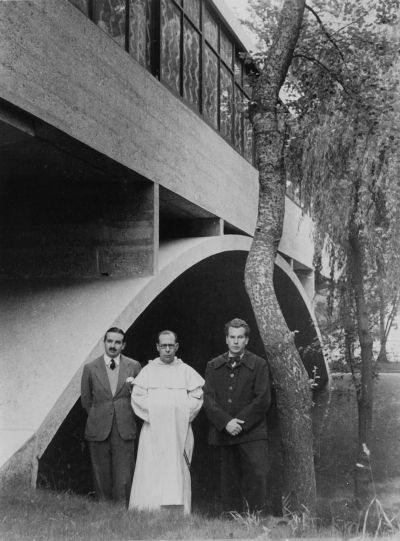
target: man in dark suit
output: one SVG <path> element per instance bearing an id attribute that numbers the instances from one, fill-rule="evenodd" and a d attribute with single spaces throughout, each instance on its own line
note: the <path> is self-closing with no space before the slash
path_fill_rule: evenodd
<path id="1" fill-rule="evenodd" d="M 236 318 L 225 324 L 226 341 L 229 351 L 208 362 L 205 376 L 204 399 L 204 409 L 210 422 L 209 437 L 209 444 L 220 448 L 221 458 L 221 502 L 224 510 L 251 511 L 264 510 L 266 503 L 266 480 L 268 468 L 267 429 L 266 414 L 270 404 L 270 387 L 268 366 L 265 360 L 246 350 L 250 329 L 244 320 Z"/>
<path id="2" fill-rule="evenodd" d="M 112 500 L 128 504 L 134 469 L 134 457 L 136 430 L 136 426 L 134 414 L 131 404 L 131 383 L 142 368 L 138 362 L 121 354 L 125 346 L 125 334 L 120 328 L 112 327 L 106 333 L 104 339 L 105 354 L 84 366 L 81 383 L 81 402 L 88 415 L 85 432 L 85 437 L 88 442 L 93 472 L 95 491 L 99 500 Z"/>

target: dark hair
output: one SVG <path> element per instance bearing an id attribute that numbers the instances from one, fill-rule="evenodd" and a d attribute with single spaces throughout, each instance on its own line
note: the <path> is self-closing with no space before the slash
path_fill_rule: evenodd
<path id="1" fill-rule="evenodd" d="M 104 342 L 105 340 L 106 342 L 107 334 L 113 332 L 111 333 L 116 333 L 121 334 L 123 338 L 123 342 L 125 342 L 125 332 L 121 329 L 117 327 L 110 327 L 106 332 L 104 336 Z"/>
<path id="2" fill-rule="evenodd" d="M 250 333 L 250 328 L 248 324 L 242 319 L 238 318 L 234 318 L 226 323 L 224 327 L 225 335 L 228 336 L 229 332 L 229 328 L 233 327 L 234 328 L 239 328 L 243 327 L 245 331 L 245 336 L 248 337 Z"/>
<path id="3" fill-rule="evenodd" d="M 173 331 L 169 330 L 165 329 L 167 330 L 160 331 L 157 336 L 157 343 L 159 343 L 160 336 L 164 334 L 170 334 L 174 335 L 176 343 L 178 343 L 178 338 L 177 334 Z"/>

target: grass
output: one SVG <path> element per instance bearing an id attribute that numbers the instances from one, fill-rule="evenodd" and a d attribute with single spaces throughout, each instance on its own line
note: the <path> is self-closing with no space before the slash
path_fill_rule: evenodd
<path id="1" fill-rule="evenodd" d="M 176 511 L 144 512 L 127 512 L 123 506 L 97 502 L 89 498 L 66 492 L 56 492 L 45 489 L 32 490 L 25 487 L 9 487 L 0 493 L 0 540 L 5 541 L 68 541 L 109 541 L 113 540 L 158 539 L 168 540 L 181 539 L 256 539 L 260 541 L 298 537 L 320 539 L 326 538 L 347 539 L 354 536 L 358 541 L 370 539 L 400 540 L 398 523 L 389 518 L 381 508 L 380 503 L 372 502 L 364 518 L 358 515 L 358 522 L 334 520 L 329 523 L 320 519 L 312 519 L 306 511 L 301 517 L 287 513 L 282 517 L 261 517 L 255 513 L 238 514 L 233 512 L 217 518 L 195 513 L 187 517 Z M 367 525 L 373 517 L 376 524 L 391 520 L 395 527 L 384 536 L 375 526 L 368 529 Z"/>
<path id="2" fill-rule="evenodd" d="M 319 398 L 314 411 L 315 434 L 316 471 L 319 494 L 326 497 L 333 498 L 338 494 L 351 493 L 353 489 L 354 466 L 357 458 L 357 409 L 355 393 L 351 386 L 349 375 L 337 376 L 333 381 L 333 387 L 329 403 L 327 393 Z M 400 456 L 399 433 L 400 403 L 400 374 L 381 374 L 374 383 L 374 402 L 373 423 L 371 447 L 371 465 L 375 479 L 384 489 L 385 484 L 389 484 L 395 479 L 400 479 Z M 400 505 L 400 494 L 397 501 Z"/>
<path id="3" fill-rule="evenodd" d="M 288 512 L 282 517 L 261 517 L 255 513 L 240 514 L 233 512 L 221 517 L 206 516 L 195 512 L 188 517 L 179 512 L 168 510 L 157 512 L 127 512 L 123 506 L 97 502 L 92 499 L 67 492 L 56 492 L 45 489 L 32 490 L 25 487 L 7 487 L 0 492 L 0 540 L 5 541 L 68 541 L 94 541 L 163 539 L 163 540 L 186 539 L 256 539 L 260 541 L 298 537 L 320 539 L 328 538 L 345 539 L 354 538 L 358 541 L 370 539 L 400 540 L 400 524 L 397 516 L 393 517 L 385 512 L 379 500 L 372 501 L 366 513 L 342 518 L 316 519 L 310 517 L 306 510 L 301 516 L 292 515 Z"/>
<path id="4" fill-rule="evenodd" d="M 33 490 L 16 487 L 1 491 L 0 498 L 0 540 L 5 541 L 23 540 L 36 541 L 69 540 L 73 541 L 84 540 L 105 540 L 164 539 L 198 539 L 202 538 L 217 539 L 254 538 L 264 532 L 261 525 L 240 523 L 234 520 L 213 518 L 194 513 L 188 517 L 174 511 L 148 512 L 127 512 L 123 506 L 97 502 L 88 498 L 68 493 L 55 492 L 43 489 Z"/>

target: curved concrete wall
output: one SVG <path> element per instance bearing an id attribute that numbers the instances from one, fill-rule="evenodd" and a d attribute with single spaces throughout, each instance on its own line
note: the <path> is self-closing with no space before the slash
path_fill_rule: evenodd
<path id="1" fill-rule="evenodd" d="M 2 474 L 13 473 L 17 463 L 18 470 L 29 471 L 32 457 L 40 457 L 68 412 L 79 397 L 81 372 L 84 363 L 102 354 L 103 350 L 103 333 L 109 326 L 116 325 L 127 329 L 154 299 L 171 283 L 186 270 L 212 255 L 232 251 L 249 251 L 251 238 L 238 235 L 224 236 L 178 240 L 161 245 L 159 257 L 159 272 L 155 277 L 112 280 L 106 278 L 78 282 L 8 283 L 6 287 L 2 285 L 1 298 L 4 309 L 2 319 L 3 350 L 12 349 L 13 364 L 4 356 L 1 368 L 5 375 L 0 384 L 0 409 L 2 416 L 0 425 Z M 291 278 L 312 314 L 312 309 L 299 282 L 291 269 L 284 260 L 278 258 L 277 263 Z M 34 480 L 38 460 L 34 458 L 33 471 Z"/>

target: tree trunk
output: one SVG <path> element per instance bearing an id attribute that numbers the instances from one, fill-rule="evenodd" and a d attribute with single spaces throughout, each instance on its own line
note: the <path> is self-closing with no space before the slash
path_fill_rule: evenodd
<path id="1" fill-rule="evenodd" d="M 285 202 L 285 181 L 283 157 L 284 142 L 278 126 L 279 91 L 285 79 L 299 34 L 305 5 L 305 0 L 284 0 L 277 32 L 264 66 L 255 83 L 252 102 L 251 117 L 254 132 L 260 188 L 257 224 L 251 248 L 246 264 L 245 283 L 270 365 L 277 398 L 277 407 L 282 437 L 284 480 L 284 493 L 286 504 L 292 512 L 301 513 L 307 509 L 312 514 L 315 510 L 315 479 L 313 458 L 311 410 L 312 406 L 311 389 L 307 375 L 295 345 L 293 336 L 286 324 L 277 301 L 273 285 L 274 264 L 282 232 Z"/>
<path id="2" fill-rule="evenodd" d="M 358 407 L 358 433 L 359 437 L 358 456 L 355 471 L 355 495 L 361 504 L 367 502 L 371 495 L 370 490 L 371 483 L 370 454 L 370 442 L 372 423 L 373 395 L 373 342 L 370 330 L 368 309 L 365 300 L 365 295 L 363 279 L 364 253 L 359 229 L 355 226 L 350 226 L 349 240 L 351 259 L 351 279 L 355 297 L 358 333 L 361 352 L 361 380 L 357 397 Z"/>
<path id="3" fill-rule="evenodd" d="M 387 339 L 385 319 L 385 299 L 384 290 L 382 282 L 384 277 L 384 266 L 381 257 L 377 257 L 377 267 L 379 279 L 378 289 L 379 305 L 379 329 L 380 345 L 380 349 L 377 361 L 380 362 L 388 362 L 387 356 L 386 345 Z"/>

